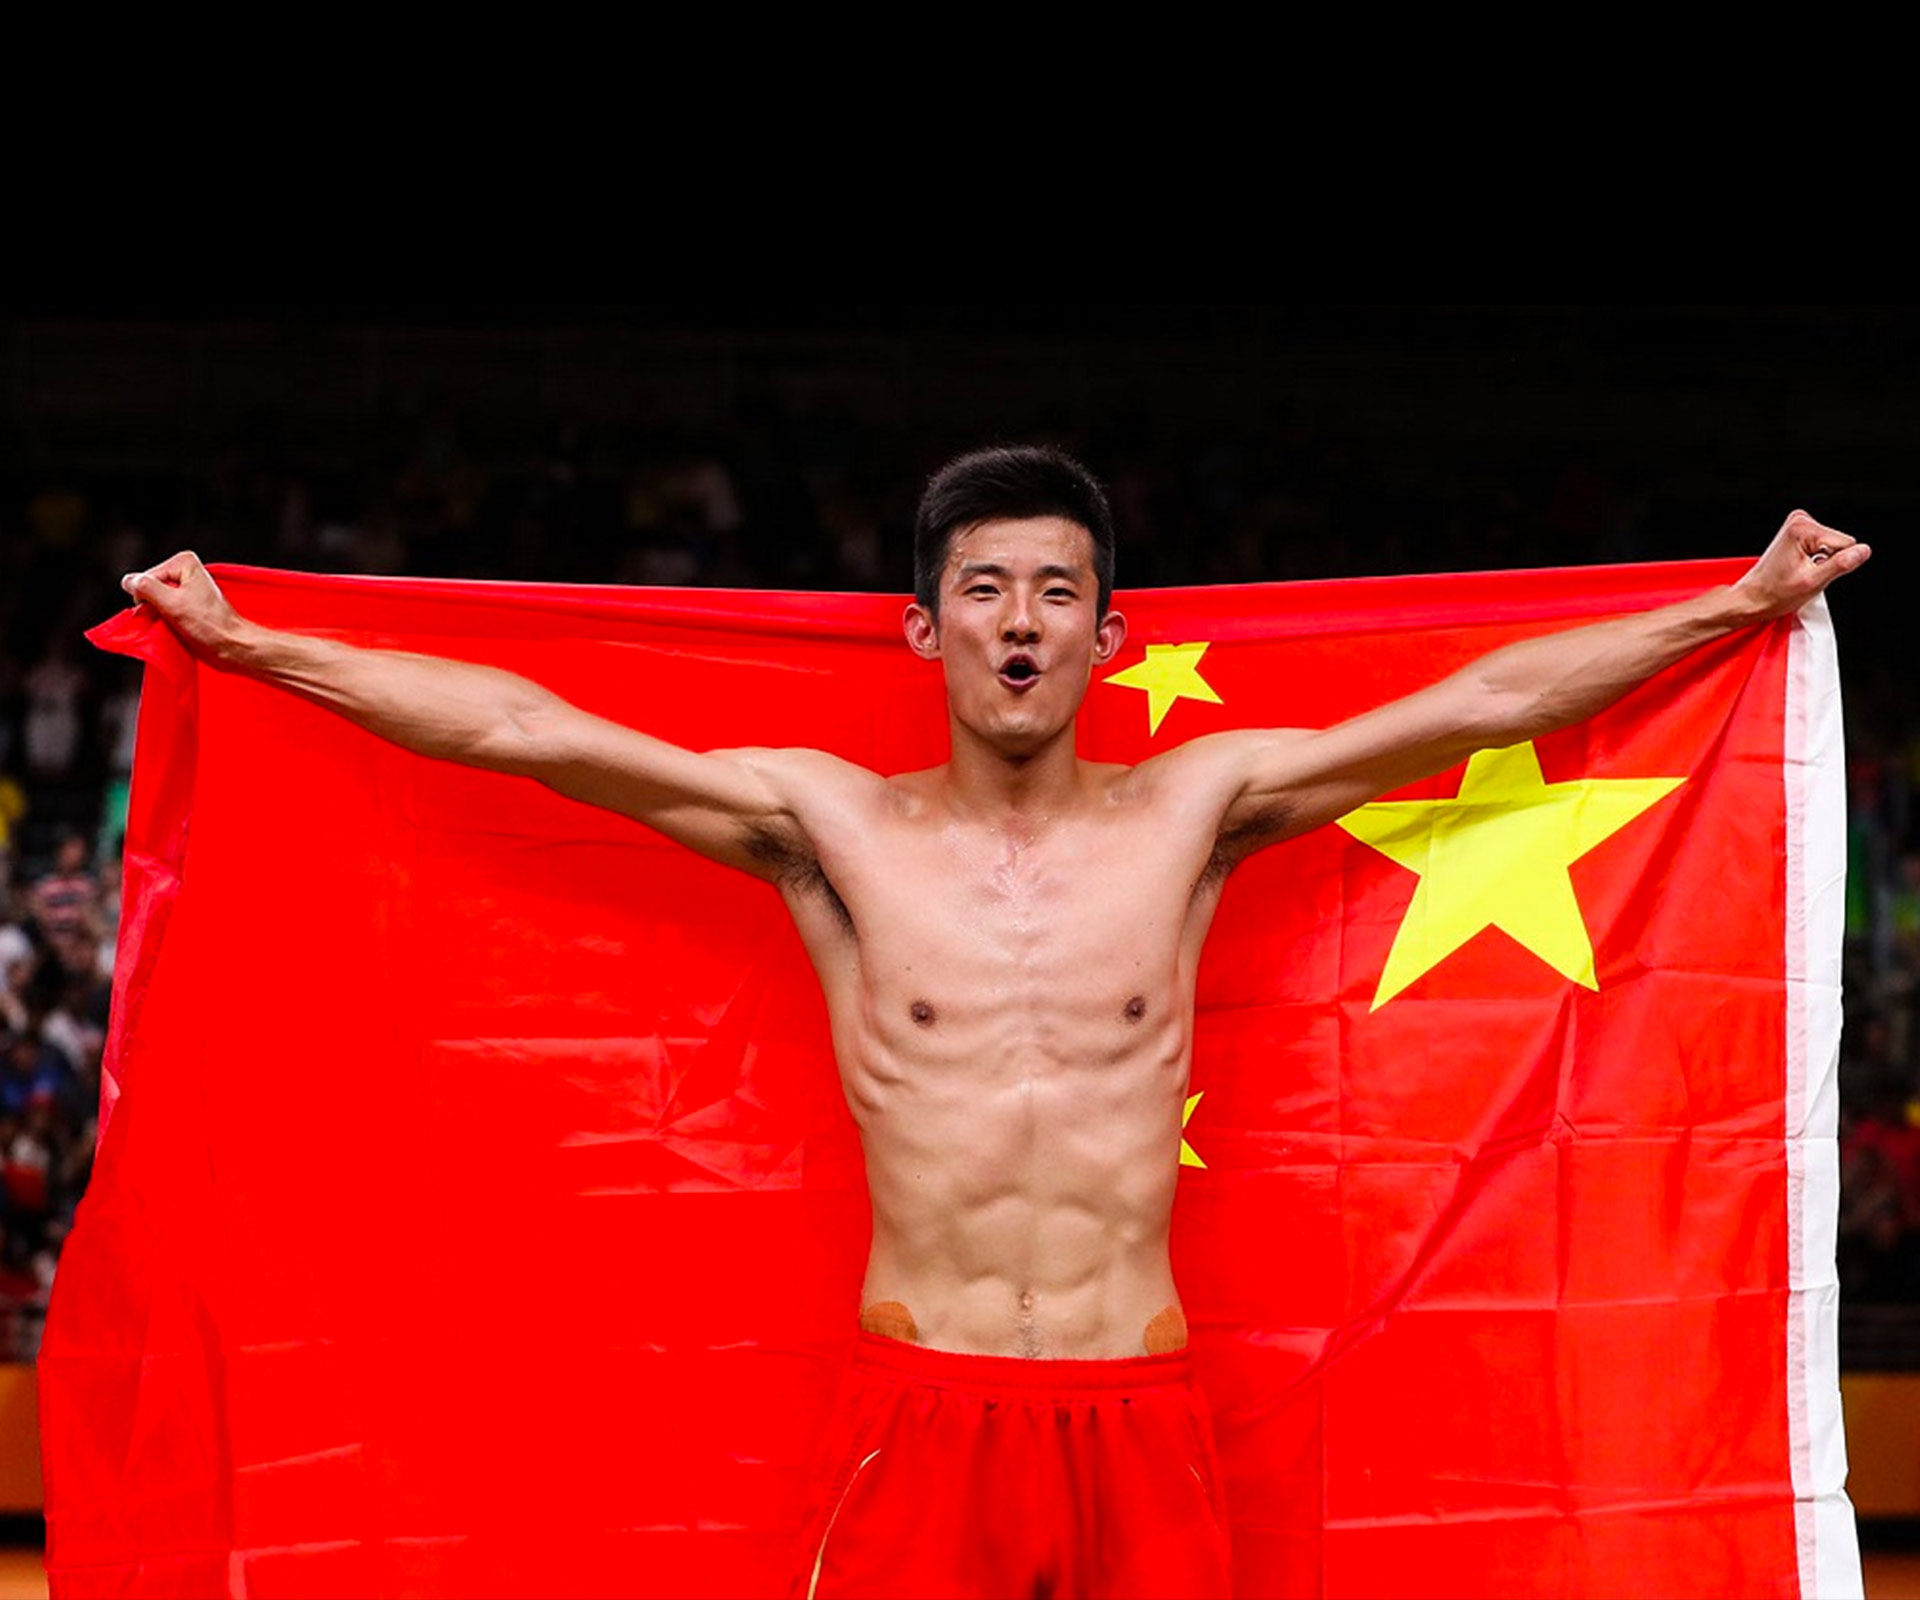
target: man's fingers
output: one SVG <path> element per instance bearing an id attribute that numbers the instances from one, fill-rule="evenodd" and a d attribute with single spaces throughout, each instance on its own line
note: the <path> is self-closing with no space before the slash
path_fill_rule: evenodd
<path id="1" fill-rule="evenodd" d="M 1847 546 L 1837 551 L 1833 556 L 1830 564 L 1842 573 L 1852 572 L 1865 564 L 1871 556 L 1871 546 L 1849 539 Z"/>
<path id="2" fill-rule="evenodd" d="M 1838 578 L 1853 572 L 1865 564 L 1872 554 L 1869 545 L 1849 539 L 1845 546 L 1822 552 L 1810 552 L 1808 558 L 1811 569 L 1811 593 L 1821 593 Z"/>
<path id="3" fill-rule="evenodd" d="M 125 574 L 121 580 L 121 587 L 138 602 L 149 602 L 155 598 L 155 584 L 176 589 L 185 586 L 201 568 L 198 558 L 193 552 L 181 552 L 145 572 Z"/>
<path id="4" fill-rule="evenodd" d="M 1813 565 L 1824 568 L 1832 565 L 1833 571 L 1827 577 L 1854 570 L 1866 556 L 1850 556 L 1851 551 L 1864 548 L 1851 536 L 1822 524 L 1802 510 L 1794 510 L 1786 519 L 1781 531 L 1785 538 L 1791 540 L 1801 557 Z"/>
<path id="5" fill-rule="evenodd" d="M 1762 602 L 1764 616 L 1780 616 L 1799 609 L 1840 577 L 1858 570 L 1871 557 L 1871 548 L 1846 533 L 1818 522 L 1802 510 L 1794 510 L 1785 518 L 1778 532 L 1742 584 Z"/>

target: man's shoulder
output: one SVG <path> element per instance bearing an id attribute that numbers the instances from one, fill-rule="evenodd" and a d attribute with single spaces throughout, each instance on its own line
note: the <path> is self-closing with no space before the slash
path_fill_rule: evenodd
<path id="1" fill-rule="evenodd" d="M 827 751 L 806 747 L 743 747 L 724 752 L 716 752 L 771 776 L 790 777 L 813 782 L 854 786 L 882 784 L 884 780 L 870 769 Z"/>
<path id="2" fill-rule="evenodd" d="M 1188 794 L 1209 794 L 1218 787 L 1238 785 L 1254 762 L 1268 762 L 1311 737 L 1314 730 L 1290 728 L 1228 730 L 1199 736 L 1150 757 L 1128 771 L 1130 784 L 1144 795 L 1173 799 Z"/>
<path id="3" fill-rule="evenodd" d="M 746 748 L 726 752 L 729 758 L 751 768 L 773 787 L 798 814 L 818 814 L 823 808 L 842 813 L 868 810 L 888 803 L 891 781 L 861 764 L 823 750 L 804 747 Z"/>
<path id="4" fill-rule="evenodd" d="M 876 778 L 880 787 L 875 795 L 891 815 L 907 821 L 925 821 L 947 812 L 949 799 L 949 767 L 943 765 L 897 773 Z"/>

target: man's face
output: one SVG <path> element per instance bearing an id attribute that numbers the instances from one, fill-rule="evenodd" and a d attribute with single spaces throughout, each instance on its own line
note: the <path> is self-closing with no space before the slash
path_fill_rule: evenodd
<path id="1" fill-rule="evenodd" d="M 917 654 L 943 663 L 950 708 L 957 722 L 1008 755 L 1029 755 L 1071 725 L 1095 667 L 1112 657 L 1125 636 L 1125 622 L 1116 612 L 1100 617 L 1091 535 L 1076 522 L 1052 516 L 983 522 L 952 536 L 942 576 L 938 622 L 917 604 L 907 608 L 906 635 Z"/>

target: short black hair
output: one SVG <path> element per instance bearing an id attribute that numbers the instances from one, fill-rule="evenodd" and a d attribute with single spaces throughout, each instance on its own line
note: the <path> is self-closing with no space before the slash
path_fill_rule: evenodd
<path id="1" fill-rule="evenodd" d="M 940 583 L 953 535 L 988 520 L 1058 516 L 1084 527 L 1091 537 L 1098 590 L 1098 614 L 1104 618 L 1110 606 L 1114 579 L 1114 529 L 1107 497 L 1093 475 L 1072 456 L 1048 446 L 997 446 L 964 454 L 946 464 L 930 479 L 922 495 L 914 524 L 915 599 L 937 618 Z"/>

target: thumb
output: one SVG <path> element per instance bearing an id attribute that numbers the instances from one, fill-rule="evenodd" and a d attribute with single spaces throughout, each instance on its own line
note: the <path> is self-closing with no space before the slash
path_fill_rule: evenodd
<path id="1" fill-rule="evenodd" d="M 1852 572 L 1864 565 L 1871 555 L 1871 547 L 1863 543 L 1855 543 L 1838 552 L 1834 558 L 1834 564 L 1843 572 Z"/>

